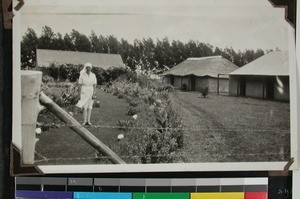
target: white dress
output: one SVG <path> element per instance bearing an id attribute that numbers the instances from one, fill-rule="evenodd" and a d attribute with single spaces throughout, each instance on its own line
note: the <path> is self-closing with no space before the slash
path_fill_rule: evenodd
<path id="1" fill-rule="evenodd" d="M 95 74 L 91 72 L 90 72 L 89 76 L 86 72 L 82 73 L 81 72 L 78 83 L 82 85 L 81 89 L 80 98 L 80 99 L 76 106 L 87 109 L 87 108 L 92 109 L 94 99 L 93 101 L 92 97 L 94 92 L 94 85 L 98 84 L 97 83 L 97 80 Z"/>

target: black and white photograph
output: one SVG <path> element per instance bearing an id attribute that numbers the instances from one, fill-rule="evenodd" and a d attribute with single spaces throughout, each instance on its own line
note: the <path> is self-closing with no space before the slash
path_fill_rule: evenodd
<path id="1" fill-rule="evenodd" d="M 131 171 L 143 170 L 143 164 L 153 169 L 157 165 L 164 165 L 164 171 L 175 168 L 182 170 L 201 170 L 201 164 L 212 165 L 216 163 L 225 164 L 231 169 L 230 163 L 251 164 L 251 169 L 255 169 L 255 162 L 268 168 L 268 164 L 278 163 L 284 166 L 293 155 L 291 124 L 291 97 L 295 90 L 291 82 L 291 72 L 296 66 L 294 28 L 285 18 L 286 12 L 285 7 L 275 7 L 269 0 L 184 0 L 112 0 L 66 1 L 28 0 L 14 18 L 14 25 L 17 30 L 14 34 L 14 118 L 13 143 L 20 151 L 23 165 L 35 165 L 41 168 L 61 165 L 80 166 L 92 165 L 101 170 L 103 165 L 109 172 L 112 165 L 125 165 Z"/>

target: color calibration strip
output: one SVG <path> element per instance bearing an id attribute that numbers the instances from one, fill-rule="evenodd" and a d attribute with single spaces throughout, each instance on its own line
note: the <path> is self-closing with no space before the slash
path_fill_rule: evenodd
<path id="1" fill-rule="evenodd" d="M 267 199 L 268 195 L 268 178 L 168 178 L 108 178 L 69 178 L 47 177 L 16 177 L 16 190 L 15 195 L 17 199 L 63 199 L 98 199 L 102 198 L 109 199 L 218 199 Z"/>

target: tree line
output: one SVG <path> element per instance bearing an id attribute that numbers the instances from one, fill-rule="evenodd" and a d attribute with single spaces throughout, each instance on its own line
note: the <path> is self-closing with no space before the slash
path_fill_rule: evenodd
<path id="1" fill-rule="evenodd" d="M 157 73 L 161 72 L 176 65 L 190 57 L 198 57 L 215 56 L 220 55 L 234 63 L 239 67 L 244 65 L 265 54 L 262 49 L 247 49 L 243 51 L 236 51 L 231 47 L 227 47 L 223 49 L 218 47 L 214 47 L 210 44 L 192 40 L 185 43 L 178 40 L 169 41 L 167 37 L 155 41 L 151 38 L 135 39 L 132 44 L 122 38 L 119 40 L 113 35 L 104 36 L 102 35 L 98 35 L 93 31 L 87 36 L 73 29 L 70 33 L 66 33 L 64 36 L 60 33 L 54 33 L 50 26 L 44 26 L 39 37 L 34 30 L 30 28 L 28 28 L 21 41 L 21 56 L 22 68 L 31 68 L 36 66 L 36 49 L 44 49 L 61 50 L 87 52 L 102 53 L 120 54 L 124 63 L 132 69 L 135 69 L 137 65 L 141 65 L 142 69 L 151 70 Z"/>

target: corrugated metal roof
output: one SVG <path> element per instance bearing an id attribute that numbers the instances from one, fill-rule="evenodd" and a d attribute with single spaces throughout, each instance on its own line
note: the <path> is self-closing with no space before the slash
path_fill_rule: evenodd
<path id="1" fill-rule="evenodd" d="M 230 75 L 257 75 L 278 76 L 288 76 L 289 74 L 288 51 L 275 51 L 267 54 L 261 57 L 257 58 L 257 59 L 230 73 Z"/>
<path id="2" fill-rule="evenodd" d="M 193 57 L 186 60 L 180 63 L 164 73 L 161 75 L 167 75 L 184 76 L 191 75 L 200 76 L 204 76 L 217 77 L 219 73 L 220 74 L 228 74 L 238 68 L 239 67 L 221 56 L 213 56 L 209 57 L 205 57 L 197 58 Z"/>
<path id="3" fill-rule="evenodd" d="M 53 50 L 37 49 L 37 53 L 36 57 L 37 61 L 37 66 L 42 66 L 46 67 L 53 63 L 58 64 L 73 64 L 77 65 L 82 64 L 82 65 L 88 62 L 92 64 L 95 67 L 106 69 L 110 67 L 123 67 L 125 66 L 120 55 L 118 54 L 93 53 L 85 52 L 65 51 Z"/>

